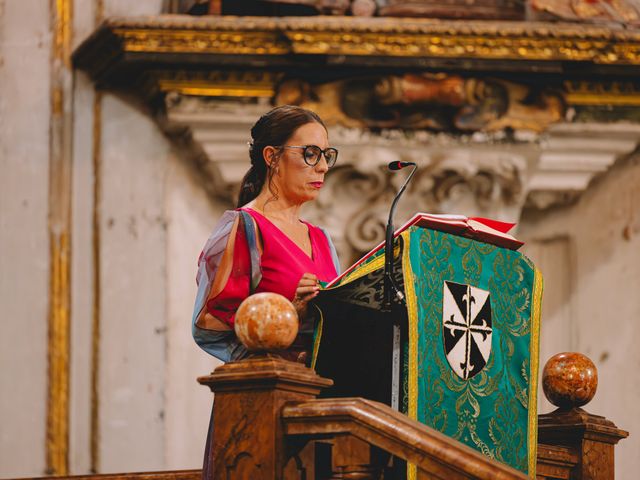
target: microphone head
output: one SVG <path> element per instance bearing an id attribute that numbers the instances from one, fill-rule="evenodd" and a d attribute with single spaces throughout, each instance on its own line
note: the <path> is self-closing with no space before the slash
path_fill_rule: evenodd
<path id="1" fill-rule="evenodd" d="M 394 171 L 399 170 L 408 166 L 415 166 L 416 164 L 415 162 L 397 161 L 393 161 L 388 164 L 388 169 Z"/>

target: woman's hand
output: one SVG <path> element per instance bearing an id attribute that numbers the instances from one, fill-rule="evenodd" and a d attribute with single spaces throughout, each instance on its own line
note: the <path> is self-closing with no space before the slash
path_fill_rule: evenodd
<path id="1" fill-rule="evenodd" d="M 318 278 L 313 273 L 305 273 L 301 278 L 296 289 L 296 292 L 292 303 L 296 309 L 300 321 L 306 317 L 308 302 L 312 299 L 317 296 L 320 289 Z"/>

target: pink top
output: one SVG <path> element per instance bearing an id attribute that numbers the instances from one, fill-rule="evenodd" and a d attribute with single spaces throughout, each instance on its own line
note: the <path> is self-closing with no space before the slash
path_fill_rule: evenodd
<path id="1" fill-rule="evenodd" d="M 314 273 L 322 282 L 328 282 L 338 275 L 334 265 L 331 247 L 328 238 L 320 228 L 305 222 L 308 228 L 312 251 L 312 257 L 308 256 L 303 250 L 268 219 L 253 209 L 243 208 L 256 222 L 262 241 L 262 253 L 260 257 L 260 264 L 262 277 L 254 293 L 263 292 L 272 292 L 280 294 L 293 301 L 298 283 L 304 273 Z M 246 236 L 242 228 L 238 228 L 234 247 L 233 266 L 228 280 L 223 290 L 214 298 L 208 300 L 206 306 L 208 312 L 233 327 L 235 312 L 240 303 L 249 295 L 250 269 L 250 255 Z"/>

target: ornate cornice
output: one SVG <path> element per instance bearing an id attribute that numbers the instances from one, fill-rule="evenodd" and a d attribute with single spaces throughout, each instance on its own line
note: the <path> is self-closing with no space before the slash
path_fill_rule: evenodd
<path id="1" fill-rule="evenodd" d="M 346 22 L 325 24 L 303 24 L 285 31 L 292 44 L 293 52 L 300 54 L 315 54 L 410 57 L 434 57 L 559 61 L 588 61 L 600 64 L 634 64 L 640 59 L 640 33 L 573 24 L 556 24 L 525 22 L 479 22 L 420 20 L 392 22 L 387 19 L 373 25 L 372 18 L 349 27 Z"/>
<path id="2" fill-rule="evenodd" d="M 126 62 L 133 55 L 138 60 L 146 55 L 154 64 L 162 63 L 162 54 L 170 56 L 172 62 L 181 61 L 195 67 L 194 55 L 199 66 L 238 64 L 260 66 L 260 58 L 278 56 L 283 64 L 309 63 L 316 56 L 330 56 L 336 59 L 328 64 L 341 67 L 366 62 L 380 66 L 390 57 L 395 58 L 394 66 L 426 66 L 429 60 L 443 59 L 489 61 L 523 61 L 521 68 L 526 70 L 526 63 L 588 62 L 600 66 L 640 66 L 640 31 L 631 31 L 615 26 L 602 26 L 558 23 L 502 21 L 461 21 L 451 20 L 335 17 L 198 17 L 167 15 L 158 17 L 109 18 L 74 53 L 75 64 L 99 77 L 115 63 Z M 504 70 L 518 70 L 512 63 L 503 65 Z M 562 65 L 555 65 L 552 71 L 562 71 Z"/>
<path id="3" fill-rule="evenodd" d="M 278 31 L 266 31 L 254 30 L 238 31 L 216 28 L 204 31 L 181 29 L 173 29 L 167 30 L 155 28 L 114 28 L 113 32 L 122 42 L 124 52 L 159 52 L 182 53 L 207 53 L 231 55 L 280 55 L 292 52 L 289 46 L 281 37 Z"/>

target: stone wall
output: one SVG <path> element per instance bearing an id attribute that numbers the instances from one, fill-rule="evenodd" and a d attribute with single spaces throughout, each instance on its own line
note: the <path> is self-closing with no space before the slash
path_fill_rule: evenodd
<path id="1" fill-rule="evenodd" d="M 49 81 L 51 37 L 49 31 L 49 13 L 46 8 L 41 8 L 42 2 L 29 0 L 22 2 L 0 2 L 0 269 L 0 305 L 2 309 L 2 333 L 0 337 L 0 413 L 0 476 L 43 474 L 45 465 L 44 449 L 45 445 L 47 316 L 49 284 L 49 240 L 47 231 L 49 167 L 50 85 Z"/>
<path id="2" fill-rule="evenodd" d="M 195 266 L 199 251 L 221 211 L 204 194 L 201 187 L 145 109 L 131 99 L 105 92 L 98 94 L 85 74 L 75 71 L 73 84 L 64 94 L 73 101 L 72 143 L 70 300 L 68 422 L 68 473 L 111 472 L 193 468 L 200 466 L 211 401 L 210 392 L 196 383 L 195 378 L 212 370 L 215 362 L 192 343 L 189 324 L 195 289 Z M 0 296 L 3 330 L 0 341 L 0 477 L 39 476 L 49 473 L 46 457 L 48 320 L 50 295 L 49 188 L 51 109 L 52 21 L 48 3 L 2 1 L 0 5 L 0 215 Z M 73 46 L 93 31 L 100 16 L 161 13 L 163 1 L 126 2 L 120 1 L 84 2 L 71 0 Z M 98 364 L 92 364 L 93 339 L 97 339 Z M 93 379 L 97 379 L 97 399 L 91 396 Z M 98 313 L 99 330 L 93 331 L 94 313 Z M 99 286 L 96 296 L 94 274 L 97 270 Z"/>
<path id="3" fill-rule="evenodd" d="M 528 243 L 523 250 L 540 268 L 545 279 L 541 341 L 541 368 L 551 355 L 564 351 L 579 351 L 590 357 L 598 367 L 599 385 L 595 397 L 585 408 L 591 413 L 604 416 L 632 434 L 616 447 L 616 478 L 633 478 L 640 467 L 640 440 L 636 434 L 640 429 L 640 406 L 636 400 L 640 394 L 640 385 L 637 372 L 640 367 L 640 351 L 636 345 L 640 337 L 640 297 L 637 292 L 640 284 L 640 160 L 637 155 L 620 162 L 604 176 L 597 179 L 575 205 L 544 214 L 524 214 L 518 235 Z M 539 412 L 547 413 L 554 407 L 547 402 L 541 400 Z"/>

